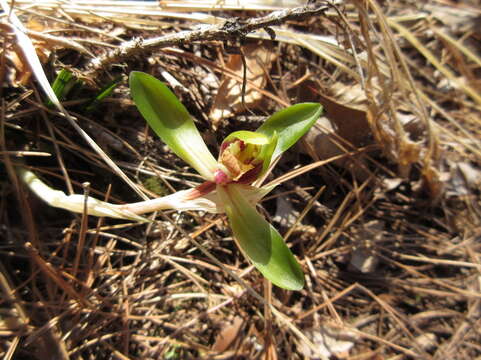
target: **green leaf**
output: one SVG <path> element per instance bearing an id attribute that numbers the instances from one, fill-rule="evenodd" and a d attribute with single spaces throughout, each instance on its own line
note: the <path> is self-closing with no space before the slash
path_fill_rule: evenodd
<path id="1" fill-rule="evenodd" d="M 278 141 L 278 135 L 275 129 L 271 137 L 270 142 L 268 145 L 263 147 L 261 151 L 260 158 L 263 159 L 263 166 L 262 171 L 259 177 L 265 173 L 268 169 L 270 165 L 274 152 L 277 147 Z"/>
<path id="2" fill-rule="evenodd" d="M 264 276 L 274 284 L 282 288 L 290 290 L 299 290 L 303 288 L 304 284 L 304 276 L 300 266 L 276 229 L 265 220 L 246 199 L 244 194 L 239 188 L 237 184 L 230 184 L 224 187 L 219 185 L 217 189 L 220 197 L 223 203 L 236 240 L 239 247 L 245 255 Z"/>
<path id="3" fill-rule="evenodd" d="M 61 101 L 65 100 L 68 94 L 77 81 L 72 72 L 66 69 L 62 69 L 58 74 L 52 85 L 53 90 L 59 99 Z M 49 100 L 45 103 L 48 107 L 52 107 L 53 103 Z"/>
<path id="4" fill-rule="evenodd" d="M 101 89 L 98 95 L 93 99 L 92 99 L 86 107 L 86 111 L 89 112 L 93 111 L 98 105 L 101 102 L 106 98 L 111 95 L 113 91 L 122 80 L 122 77 L 118 77 L 112 81 Z"/>
<path id="5" fill-rule="evenodd" d="M 141 72 L 133 71 L 130 75 L 129 83 L 132 97 L 138 109 L 151 127 L 155 132 L 170 148 L 173 152 L 189 164 L 195 169 L 207 180 L 213 180 L 213 175 L 217 168 L 217 163 L 204 142 L 187 110 L 165 84 L 148 74 Z"/>
<path id="6" fill-rule="evenodd" d="M 271 137 L 276 131 L 278 135 L 278 141 L 272 157 L 275 158 L 281 154 L 293 145 L 307 132 L 320 116 L 322 114 L 323 108 L 321 104 L 315 103 L 301 103 L 289 107 L 279 111 L 274 114 L 269 118 L 255 131 Z"/>

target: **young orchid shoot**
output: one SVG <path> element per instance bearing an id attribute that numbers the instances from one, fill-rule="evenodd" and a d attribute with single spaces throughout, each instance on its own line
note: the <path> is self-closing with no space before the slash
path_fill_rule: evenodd
<path id="1" fill-rule="evenodd" d="M 237 131 L 227 136 L 221 144 L 218 162 L 211 154 L 195 126 L 191 117 L 185 108 L 166 85 L 150 75 L 140 72 L 131 72 L 130 77 L 131 95 L 138 109 L 154 131 L 174 152 L 203 176 L 205 182 L 195 189 L 197 193 L 191 193 L 191 201 L 203 199 L 215 203 L 217 211 L 225 211 L 232 229 L 236 243 L 243 253 L 266 278 L 279 287 L 291 290 L 301 290 L 304 284 L 304 277 L 300 266 L 276 229 L 265 220 L 255 209 L 255 205 L 270 189 L 260 189 L 250 185 L 265 173 L 273 160 L 298 141 L 310 128 L 321 115 L 322 105 L 315 103 L 298 104 L 275 113 L 255 132 L 247 131 Z M 209 206 L 203 209 L 210 212 Z"/>
<path id="2" fill-rule="evenodd" d="M 300 266 L 276 229 L 257 212 L 256 204 L 276 186 L 259 187 L 251 185 L 265 174 L 274 160 L 293 145 L 307 132 L 320 116 L 322 112 L 322 105 L 315 103 L 304 103 L 291 106 L 276 113 L 270 117 L 255 131 L 236 131 L 227 136 L 220 147 L 217 161 L 207 147 L 187 110 L 165 84 L 148 74 L 136 71 L 131 73 L 129 81 L 132 98 L 138 109 L 150 126 L 163 142 L 177 155 L 193 168 L 204 178 L 204 182 L 195 188 L 179 191 L 170 195 L 142 202 L 118 205 L 79 195 L 69 196 L 50 188 L 50 192 L 56 196 L 55 201 L 46 200 L 52 205 L 76 212 L 86 211 L 89 215 L 142 220 L 141 214 L 167 209 L 186 210 L 200 210 L 216 213 L 226 213 L 237 245 L 242 252 L 263 275 L 274 284 L 287 290 L 301 290 L 304 285 L 304 276 Z M 48 187 L 29 171 L 23 171 L 22 175 L 28 186 L 36 185 L 33 191 L 40 195 L 49 191 Z M 77 202 L 71 206 L 67 204 L 70 198 Z M 45 192 L 40 188 L 45 187 Z"/>

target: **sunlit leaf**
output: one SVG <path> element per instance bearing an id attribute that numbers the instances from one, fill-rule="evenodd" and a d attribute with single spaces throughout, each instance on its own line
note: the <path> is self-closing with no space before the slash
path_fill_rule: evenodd
<path id="1" fill-rule="evenodd" d="M 320 116 L 323 110 L 322 105 L 315 103 L 301 103 L 289 107 L 279 111 L 274 114 L 269 118 L 255 131 L 271 137 L 276 131 L 278 135 L 278 141 L 272 157 L 275 158 L 293 145 L 307 132 Z"/>
<path id="2" fill-rule="evenodd" d="M 275 151 L 277 147 L 278 141 L 279 140 L 277 132 L 276 133 L 275 129 L 270 139 L 270 143 L 262 148 L 259 158 L 263 159 L 263 166 L 261 174 L 258 176 L 260 176 L 265 173 L 268 169 L 272 159 Z"/>
<path id="3" fill-rule="evenodd" d="M 114 90 L 122 80 L 122 79 L 123 78 L 119 77 L 118 78 L 112 81 L 100 90 L 99 94 L 94 97 L 89 103 L 86 107 L 86 111 L 90 112 L 94 110 L 98 105 L 100 103 L 106 98 L 111 95 Z"/>
<path id="4" fill-rule="evenodd" d="M 258 42 L 246 44 L 242 47 L 243 54 L 230 54 L 224 68 L 229 69 L 228 73 L 232 73 L 236 74 L 238 78 L 242 79 L 244 75 L 244 69 L 243 60 L 245 60 L 246 66 L 246 79 L 244 99 L 242 95 L 243 89 L 243 82 L 231 76 L 223 76 L 222 78 L 209 115 L 213 127 L 216 128 L 222 119 L 226 119 L 234 115 L 245 111 L 245 106 L 251 110 L 261 108 L 263 95 L 258 89 L 264 89 L 268 82 L 268 75 L 274 61 L 277 56 L 277 52 L 273 48 L 272 42 L 268 41 L 262 41 Z"/>
<path id="5" fill-rule="evenodd" d="M 217 168 L 217 163 L 205 144 L 187 110 L 165 84 L 153 77 L 145 73 L 135 71 L 130 73 L 130 86 L 132 97 L 138 109 L 154 131 L 171 149 L 176 154 L 198 171 L 206 180 L 213 180 L 213 174 Z"/>
<path id="6" fill-rule="evenodd" d="M 238 245 L 244 254 L 264 276 L 274 284 L 282 288 L 290 290 L 301 290 L 304 284 L 304 277 L 300 266 L 276 229 L 267 222 L 244 197 L 237 184 L 231 184 L 224 187 L 219 186 L 217 190 L 220 197 L 223 203 L 236 240 Z"/>
<path id="7" fill-rule="evenodd" d="M 52 85 L 53 90 L 57 96 L 61 101 L 65 100 L 68 94 L 77 81 L 72 72 L 66 69 L 62 69 L 58 74 Z M 53 104 L 52 101 L 47 99 L 46 105 L 52 108 Z"/>

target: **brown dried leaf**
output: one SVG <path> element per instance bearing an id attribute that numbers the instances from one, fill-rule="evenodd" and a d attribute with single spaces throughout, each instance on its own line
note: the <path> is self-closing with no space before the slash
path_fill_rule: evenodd
<path id="1" fill-rule="evenodd" d="M 24 86 L 28 83 L 30 78 L 32 74 L 28 65 L 21 52 L 22 51 L 7 51 L 7 59 L 9 59 L 13 66 L 10 73 L 8 77 L 9 82 L 15 87 Z"/>
<path id="2" fill-rule="evenodd" d="M 17 45 L 16 43 L 12 43 L 11 46 L 7 46 L 5 53 L 5 56 L 11 66 L 7 67 L 7 72 L 6 79 L 9 84 L 14 87 L 23 86 L 27 85 L 32 74 L 30 67 L 21 49 Z M 50 50 L 46 49 L 42 41 L 34 41 L 35 49 L 39 58 L 42 63 L 46 63 L 50 54 Z M 6 24 L 0 24 L 0 31 L 2 31 L 6 34 L 12 32 L 11 27 Z"/>
<path id="3" fill-rule="evenodd" d="M 317 329 L 312 329 L 305 332 L 305 335 L 308 336 L 317 348 L 318 354 L 315 353 L 309 348 L 303 344 L 300 344 L 300 351 L 307 359 L 320 359 L 319 355 L 321 355 L 325 358 L 329 358 L 335 356 L 338 358 L 347 358 L 351 349 L 359 338 L 357 334 L 347 328 L 343 328 L 338 325 L 331 325 L 328 323 L 324 323 Z"/>
<path id="4" fill-rule="evenodd" d="M 233 343 L 238 336 L 242 327 L 243 323 L 243 319 L 240 317 L 235 317 L 232 323 L 224 327 L 220 332 L 216 338 L 214 345 L 212 346 L 212 350 L 216 352 L 223 352 L 227 350 Z"/>
<path id="5" fill-rule="evenodd" d="M 31 18 L 27 21 L 26 26 L 29 30 L 31 30 L 41 32 L 46 30 L 46 27 L 44 23 L 42 23 L 36 19 L 35 18 Z M 49 23 L 50 30 L 52 30 L 52 25 L 56 24 L 53 21 L 50 25 Z"/>
<path id="6" fill-rule="evenodd" d="M 257 88 L 263 89 L 267 83 L 267 76 L 277 55 L 272 51 L 272 47 L 271 43 L 266 41 L 249 44 L 243 47 L 247 68 L 246 76 L 248 81 L 252 82 Z M 222 118 L 228 117 L 244 110 L 242 104 L 242 83 L 230 77 L 225 76 L 222 80 L 212 107 L 210 114 L 214 128 Z M 245 96 L 245 105 L 250 108 L 254 108 L 259 105 L 263 95 L 247 82 Z M 243 65 L 241 55 L 235 54 L 230 55 L 226 67 L 235 73 L 241 78 L 243 78 Z"/>
<path id="7" fill-rule="evenodd" d="M 379 144 L 383 145 L 386 153 L 390 155 L 398 164 L 399 173 L 402 178 L 408 178 L 413 164 L 421 162 L 423 154 L 421 144 L 411 139 L 421 138 L 425 128 L 416 115 L 410 112 L 410 108 L 399 108 L 395 115 L 404 131 L 401 137 L 392 124 L 388 126 L 388 120 L 386 114 L 379 114 L 380 118 L 375 118 L 369 108 L 365 92 L 359 84 L 348 86 L 336 83 L 329 90 L 331 97 L 320 93 L 321 101 L 325 106 L 327 118 L 336 126 L 336 134 L 351 143 L 355 148 L 367 144 L 368 138 L 375 138 Z M 376 95 L 378 90 L 374 88 Z"/>
<path id="8" fill-rule="evenodd" d="M 366 142 L 365 140 L 370 134 L 370 129 L 368 124 L 366 111 L 359 107 L 355 107 L 347 105 L 331 97 L 329 97 L 323 94 L 320 94 L 320 103 L 323 104 L 327 118 L 334 123 L 337 129 L 337 134 L 349 142 L 356 147 L 362 146 Z M 350 100 L 354 103 L 354 98 Z"/>
<path id="9" fill-rule="evenodd" d="M 335 82 L 329 89 L 329 97 L 336 99 L 336 103 L 340 103 L 352 108 L 362 111 L 366 109 L 367 101 L 365 91 L 360 84 L 356 83 L 351 85 L 347 85 L 343 83 Z"/>
<path id="10" fill-rule="evenodd" d="M 367 144 L 371 135 L 369 124 L 368 124 L 366 111 L 361 109 L 345 105 L 335 99 L 323 94 L 319 94 L 320 100 L 317 100 L 324 106 L 325 112 L 325 116 L 320 118 L 316 124 L 308 133 L 303 140 L 302 144 L 304 152 L 308 154 L 316 160 L 321 160 L 340 155 Z M 360 155 L 357 159 L 351 158 L 346 158 L 335 161 L 336 165 L 351 170 L 356 177 L 360 179 L 367 178 L 368 172 Z"/>
<path id="11" fill-rule="evenodd" d="M 429 195 L 433 202 L 439 201 L 444 192 L 445 188 L 445 183 L 444 183 L 440 172 L 432 166 L 422 168 L 422 174 L 423 186 Z"/>

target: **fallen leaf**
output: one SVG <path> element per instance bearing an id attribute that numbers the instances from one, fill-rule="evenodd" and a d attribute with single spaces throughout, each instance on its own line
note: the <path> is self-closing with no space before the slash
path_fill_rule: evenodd
<path id="1" fill-rule="evenodd" d="M 300 143 L 301 151 L 309 155 L 317 161 L 321 160 L 325 160 L 354 150 L 358 147 L 341 135 L 341 131 L 329 117 L 323 115 L 304 137 Z M 369 172 L 364 160 L 362 154 L 354 156 L 349 156 L 333 161 L 335 165 L 348 170 L 358 179 L 363 180 L 369 176 Z"/>
<path id="2" fill-rule="evenodd" d="M 313 92 L 317 93 L 314 99 L 307 93 L 308 100 L 321 103 L 324 108 L 324 114 L 304 137 L 301 143 L 301 151 L 308 154 L 317 161 L 326 159 L 347 153 L 372 142 L 372 136 L 365 108 L 366 97 L 360 87 L 346 86 L 342 84 L 334 85 L 329 89 L 329 94 L 322 92 L 316 91 L 316 83 L 307 81 L 303 86 L 307 87 Z M 360 180 L 366 179 L 370 174 L 361 154 L 357 156 L 347 157 L 334 161 L 335 165 L 348 170 Z"/>
<path id="3" fill-rule="evenodd" d="M 259 105 L 263 95 L 255 89 L 258 88 L 263 89 L 267 83 L 267 76 L 277 55 L 272 50 L 272 46 L 270 42 L 263 41 L 249 44 L 242 47 L 247 67 L 246 78 L 255 85 L 255 87 L 247 83 L 244 100 L 247 107 L 254 108 Z M 244 111 L 242 103 L 242 82 L 225 75 L 222 80 L 213 104 L 210 115 L 214 129 L 220 120 L 240 112 Z M 235 73 L 238 77 L 243 78 L 243 66 L 241 54 L 235 54 L 229 56 L 226 68 Z"/>
<path id="4" fill-rule="evenodd" d="M 309 359 L 320 359 L 320 356 L 329 358 L 334 355 L 338 358 L 347 358 L 349 350 L 353 347 L 358 338 L 358 335 L 352 331 L 336 326 L 331 325 L 326 323 L 321 325 L 318 329 L 312 329 L 304 333 L 313 343 L 316 346 L 317 352 L 315 353 L 308 347 L 304 344 L 300 344 L 300 352 Z"/>
<path id="5" fill-rule="evenodd" d="M 320 102 L 324 107 L 327 118 L 334 123 L 337 130 L 337 134 L 355 147 L 363 146 L 367 142 L 370 135 L 370 128 L 367 119 L 366 111 L 340 102 L 339 101 L 324 94 L 319 94 L 320 98 Z"/>
<path id="6" fill-rule="evenodd" d="M 428 351 L 437 348 L 439 345 L 437 340 L 437 336 L 433 333 L 424 333 L 416 337 L 416 342 L 423 350 Z"/>
<path id="7" fill-rule="evenodd" d="M 462 176 L 468 188 L 474 189 L 478 188 L 481 184 L 481 172 L 480 170 L 473 167 L 470 163 L 465 162 L 461 162 L 456 164 L 459 172 Z"/>
<path id="8" fill-rule="evenodd" d="M 12 66 L 7 67 L 7 74 L 6 79 L 9 84 L 14 87 L 23 86 L 27 85 L 32 74 L 30 67 L 21 49 L 15 42 L 5 48 L 5 56 Z M 45 43 L 42 41 L 34 40 L 33 42 L 37 54 L 42 64 L 47 62 L 51 51 L 45 47 Z M 0 24 L 0 30 L 6 34 L 12 32 L 11 27 L 6 24 Z"/>
<path id="9" fill-rule="evenodd" d="M 15 51 L 8 50 L 6 56 L 6 58 L 11 62 L 12 66 L 8 75 L 8 80 L 11 85 L 15 87 L 27 85 L 32 74 L 28 65 L 21 52 L 14 50 Z"/>
<path id="10" fill-rule="evenodd" d="M 233 321 L 228 325 L 222 328 L 221 332 L 217 336 L 214 344 L 211 349 L 216 352 L 223 352 L 227 350 L 233 343 L 239 335 L 241 329 L 243 324 L 243 319 L 240 317 L 235 317 Z"/>
<path id="11" fill-rule="evenodd" d="M 422 171 L 422 183 L 423 187 L 427 192 L 434 203 L 438 202 L 441 198 L 444 193 L 445 189 L 445 183 L 443 180 L 442 173 L 430 165 L 429 167 L 424 167 Z"/>
<path id="12" fill-rule="evenodd" d="M 350 267 L 351 267 L 362 273 L 371 273 L 375 271 L 379 262 L 378 258 L 373 252 L 368 249 L 363 247 L 359 247 L 354 250 L 351 256 Z"/>
<path id="13" fill-rule="evenodd" d="M 363 273 L 371 273 L 375 272 L 379 263 L 379 260 L 374 250 L 375 248 L 375 244 L 382 241 L 384 236 L 384 230 L 385 226 L 384 222 L 378 220 L 374 220 L 364 224 L 360 227 L 355 229 L 352 235 L 356 241 L 356 247 L 352 253 L 349 265 L 349 269 Z"/>
<path id="14" fill-rule="evenodd" d="M 375 139 L 383 148 L 385 154 L 398 164 L 400 177 L 405 178 L 409 176 L 413 164 L 421 163 L 424 157 L 420 140 L 422 140 L 425 128 L 417 116 L 405 108 L 399 108 L 395 115 L 404 130 L 403 136 L 399 136 L 393 125 L 389 122 L 386 113 L 374 114 L 369 106 L 365 91 L 360 84 L 349 86 L 337 82 L 328 89 L 328 93 L 318 92 L 316 100 L 323 104 L 325 111 L 325 117 L 320 119 L 307 135 L 305 139 L 306 146 L 304 151 L 318 160 L 322 160 L 348 152 L 369 144 Z M 353 158 L 344 158 L 335 162 L 336 165 L 349 170 L 360 180 L 366 179 L 370 174 L 363 159 L 365 155 L 360 155 Z M 432 195 L 437 196 L 439 192 L 433 183 Z"/>
<path id="15" fill-rule="evenodd" d="M 448 5 L 438 4 L 434 2 L 432 3 L 427 2 L 422 8 L 429 13 L 435 19 L 443 24 L 452 31 L 466 33 L 468 29 L 476 27 L 476 22 L 479 17 L 479 13 L 469 8 L 470 7 L 456 6 L 454 2 Z"/>

